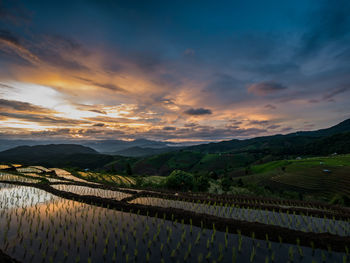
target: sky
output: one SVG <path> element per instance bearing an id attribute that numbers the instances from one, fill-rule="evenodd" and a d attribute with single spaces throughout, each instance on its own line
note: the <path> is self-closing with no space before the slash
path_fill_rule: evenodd
<path id="1" fill-rule="evenodd" d="M 350 117 L 350 0 L 279 0 L 163 1 L 100 1 L 96 0 L 76 1 L 38 1 L 0 0 L 0 138 L 17 139 L 54 139 L 58 138 L 75 139 L 116 139 L 129 140 L 141 138 L 173 142 L 196 142 L 241 139 L 274 134 L 284 134 L 301 130 L 313 130 L 332 126 Z"/>

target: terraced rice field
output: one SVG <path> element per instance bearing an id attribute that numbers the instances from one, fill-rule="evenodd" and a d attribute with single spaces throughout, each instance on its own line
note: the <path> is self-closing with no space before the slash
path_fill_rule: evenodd
<path id="1" fill-rule="evenodd" d="M 135 179 L 131 177 L 126 176 L 114 175 L 108 174 L 104 174 L 93 172 L 78 172 L 81 177 L 85 179 L 104 183 L 110 183 L 119 185 L 123 185 L 128 186 L 135 185 Z"/>
<path id="2" fill-rule="evenodd" d="M 34 183 L 40 181 L 34 178 L 30 178 L 21 176 L 13 175 L 14 174 L 0 172 L 0 180 L 2 181 L 6 181 L 23 182 Z"/>
<path id="3" fill-rule="evenodd" d="M 125 198 L 129 197 L 132 195 L 125 193 L 121 192 L 102 189 L 95 188 L 91 188 L 86 186 L 72 185 L 68 185 L 61 184 L 57 185 L 53 185 L 52 187 L 58 190 L 83 195 L 91 195 L 100 197 L 104 198 L 108 198 L 117 200 L 121 200 Z"/>
<path id="4" fill-rule="evenodd" d="M 350 235 L 349 230 L 350 211 L 343 208 L 309 202 L 298 202 L 275 199 L 261 199 L 252 197 L 209 195 L 190 193 L 135 190 L 87 183 L 79 181 L 73 182 L 62 180 L 55 182 L 44 180 L 25 181 L 26 177 L 9 173 L 0 178 L 0 249 L 13 258 L 21 262 L 244 262 L 349 262 Z"/>
<path id="5" fill-rule="evenodd" d="M 279 183 L 296 187 L 310 191 L 314 191 L 330 195 L 336 193 L 342 193 L 350 196 L 350 167 L 341 167 L 323 168 L 332 172 L 324 172 L 318 167 L 312 167 L 303 171 L 287 172 L 273 177 L 269 180 Z"/>
<path id="6" fill-rule="evenodd" d="M 298 230 L 305 232 L 327 233 L 344 236 L 350 236 L 350 219 L 344 221 L 331 219 L 314 217 L 303 215 L 299 215 L 295 213 L 283 213 L 279 211 L 272 211 L 243 208 L 234 205 L 228 206 L 221 206 L 196 202 L 187 202 L 163 199 L 162 198 L 144 197 L 134 199 L 129 202 L 136 204 L 141 204 L 155 206 L 175 208 L 193 211 L 197 213 L 201 213 L 213 215 L 220 217 L 236 219 L 251 222 L 257 222 L 266 224 L 279 226 L 291 229 Z"/>
<path id="7" fill-rule="evenodd" d="M 23 173 L 40 173 L 44 172 L 42 170 L 35 167 L 22 167 L 15 169 L 18 171 L 16 172 Z"/>
<path id="8" fill-rule="evenodd" d="M 12 167 L 13 166 L 7 165 L 0 165 L 0 170 L 8 169 Z"/>
<path id="9" fill-rule="evenodd" d="M 261 183 L 265 185 L 274 186 L 278 189 L 289 189 L 299 191 L 299 192 L 314 193 L 318 196 L 327 198 L 328 199 L 337 194 L 341 194 L 350 196 L 350 154 L 345 155 L 340 155 L 325 157 L 318 157 L 306 158 L 298 160 L 281 160 L 253 166 L 251 168 L 253 174 L 248 176 L 237 178 L 235 180 L 241 179 L 246 183 Z"/>

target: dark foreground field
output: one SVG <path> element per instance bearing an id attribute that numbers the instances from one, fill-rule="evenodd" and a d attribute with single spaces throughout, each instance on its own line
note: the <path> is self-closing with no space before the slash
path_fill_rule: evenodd
<path id="1" fill-rule="evenodd" d="M 66 173 L 57 176 L 47 170 L 38 173 L 37 168 L 19 168 L 14 171 L 3 171 L 0 175 L 0 224 L 0 249 L 9 256 L 20 262 L 348 262 L 350 242 L 350 209 L 317 202 L 295 201 L 234 195 L 222 195 L 142 190 L 108 186 L 83 180 Z"/>

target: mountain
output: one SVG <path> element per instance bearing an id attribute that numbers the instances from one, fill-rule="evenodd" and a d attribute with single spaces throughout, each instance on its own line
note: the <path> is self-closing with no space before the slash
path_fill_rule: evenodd
<path id="1" fill-rule="evenodd" d="M 131 142 L 114 140 L 92 141 L 80 141 L 95 148 L 74 144 L 23 146 L 0 152 L 0 162 L 18 162 L 31 165 L 38 164 L 46 166 L 71 167 L 98 169 L 104 169 L 124 174 L 126 166 L 131 166 L 133 174 L 167 175 L 175 169 L 193 172 L 214 172 L 219 175 L 226 174 L 237 176 L 247 173 L 251 165 L 284 159 L 292 159 L 299 156 L 307 156 L 328 155 L 334 153 L 350 153 L 350 119 L 327 129 L 312 131 L 298 132 L 285 135 L 275 135 L 242 140 L 234 140 L 183 147 L 166 147 L 168 143 L 145 140 L 136 140 Z M 111 154 L 99 154 L 96 149 L 106 152 L 110 151 Z M 133 146 L 129 145 L 147 145 L 145 146 Z M 116 151 L 112 149 L 122 149 Z"/>
<path id="2" fill-rule="evenodd" d="M 4 139 L 0 139 L 0 152 L 3 151 L 19 146 L 32 146 L 39 145 L 58 144 L 66 144 L 68 143 L 67 140 L 22 140 Z"/>
<path id="3" fill-rule="evenodd" d="M 312 154 L 318 153 L 318 155 L 326 155 L 334 153 L 344 154 L 346 153 L 350 153 L 350 132 L 344 132 L 340 133 L 318 139 L 309 144 L 305 145 L 304 150 L 307 154 L 308 152 Z"/>
<path id="4" fill-rule="evenodd" d="M 113 154 L 122 156 L 131 157 L 141 157 L 154 155 L 164 153 L 178 150 L 181 147 L 174 147 L 154 148 L 147 148 L 149 147 L 143 148 L 144 147 L 134 146 L 136 147 L 132 147 L 115 152 Z"/>
<path id="5" fill-rule="evenodd" d="M 84 141 L 80 141 L 80 144 L 86 146 L 90 147 L 102 153 L 111 154 L 115 154 L 122 151 L 127 149 L 136 147 L 145 148 L 150 148 L 154 149 L 167 148 L 170 146 L 176 146 L 176 144 L 165 142 L 148 140 L 146 139 L 137 139 L 132 141 L 116 140 L 104 140 Z"/>
<path id="6" fill-rule="evenodd" d="M 312 136 L 316 137 L 329 136 L 336 134 L 337 134 L 350 131 L 350 119 L 346 119 L 348 120 L 345 120 L 336 125 L 329 128 L 322 129 L 313 131 L 301 131 L 294 133 L 289 134 L 289 136 L 301 136 L 299 135 L 306 136 Z"/>
<path id="7" fill-rule="evenodd" d="M 0 152 L 0 162 L 16 162 L 31 165 L 58 166 L 65 167 L 63 166 L 86 168 L 95 168 L 113 160 L 113 156 L 102 155 L 93 149 L 84 146 L 73 144 L 51 144 L 47 145 L 27 146 L 20 146 Z"/>
<path id="8" fill-rule="evenodd" d="M 305 146 L 315 140 L 341 133 L 350 132 L 350 119 L 349 119 L 329 128 L 312 131 L 301 131 L 284 135 L 279 134 L 270 136 L 259 137 L 243 140 L 236 140 L 224 141 L 216 143 L 203 144 L 187 147 L 188 150 L 198 151 L 202 152 L 211 153 L 228 152 L 226 153 L 249 152 L 260 152 L 265 151 L 266 153 L 281 154 L 300 154 L 305 151 Z"/>
<path id="9" fill-rule="evenodd" d="M 20 146 L 1 152 L 0 155 L 1 157 L 6 156 L 11 156 L 9 157 L 18 156 L 30 156 L 34 158 L 37 156 L 47 155 L 70 154 L 82 153 L 95 154 L 98 152 L 88 147 L 83 146 L 74 144 L 50 144 L 48 145 L 25 146 Z"/>
<path id="10" fill-rule="evenodd" d="M 350 119 L 339 124 L 329 128 L 315 131 L 293 133 L 285 135 L 277 135 L 261 137 L 243 140 L 233 140 L 199 145 L 187 147 L 183 149 L 142 158 L 132 164 L 132 169 L 135 174 L 149 174 L 168 175 L 173 169 L 179 169 L 195 173 L 198 172 L 214 172 L 218 174 L 228 174 L 234 176 L 241 176 L 249 172 L 249 165 L 263 163 L 275 160 L 288 159 L 292 159 L 301 156 L 307 156 L 328 155 L 335 152 L 340 153 L 350 153 Z"/>
<path id="11" fill-rule="evenodd" d="M 76 140 L 72 139 L 60 140 L 12 140 L 0 139 L 0 151 L 7 150 L 19 146 L 33 146 L 37 145 L 58 144 L 73 144 L 82 145 L 93 149 L 101 153 L 114 154 L 118 152 L 129 148 L 136 147 L 157 149 L 162 148 L 167 148 L 170 146 L 178 146 L 177 144 L 173 143 L 143 139 L 137 139 L 132 141 L 118 140 Z"/>

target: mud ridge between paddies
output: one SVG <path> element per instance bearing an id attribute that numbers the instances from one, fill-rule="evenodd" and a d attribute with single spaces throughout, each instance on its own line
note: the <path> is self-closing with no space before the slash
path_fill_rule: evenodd
<path id="1" fill-rule="evenodd" d="M 234 233 L 241 233 L 247 236 L 254 234 L 257 239 L 294 244 L 298 244 L 309 247 L 325 249 L 342 252 L 346 251 L 350 246 L 350 237 L 344 237 L 326 233 L 317 233 L 297 231 L 282 227 L 255 222 L 253 223 L 239 220 L 223 218 L 206 214 L 192 212 L 176 208 L 166 208 L 154 206 L 150 206 L 139 204 L 131 204 L 126 202 L 93 196 L 84 196 L 58 190 L 53 188 L 48 183 L 41 183 L 37 184 L 33 183 L 15 182 L 0 181 L 1 182 L 10 184 L 34 187 L 43 190 L 60 197 L 84 203 L 122 211 L 131 213 L 135 213 L 152 217 L 158 217 L 174 221 L 175 220 L 179 221 L 185 224 L 189 224 L 203 228 L 212 229 L 225 232 Z"/>

